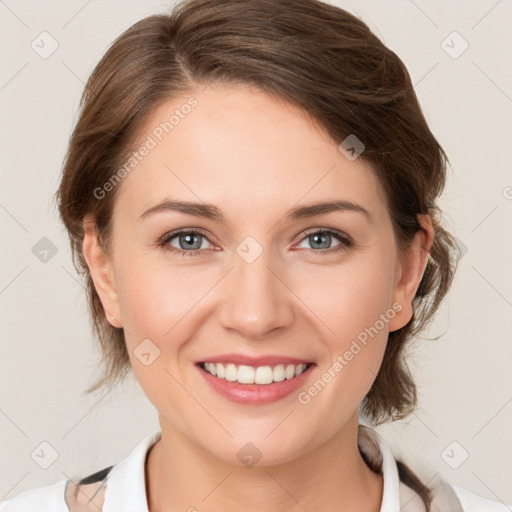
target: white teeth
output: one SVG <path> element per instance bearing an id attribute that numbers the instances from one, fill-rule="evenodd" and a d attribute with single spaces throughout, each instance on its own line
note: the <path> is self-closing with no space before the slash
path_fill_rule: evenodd
<path id="1" fill-rule="evenodd" d="M 286 366 L 285 375 L 286 379 L 290 379 L 294 377 L 295 375 L 295 365 L 288 365 Z"/>
<path id="2" fill-rule="evenodd" d="M 233 381 L 237 380 L 238 376 L 238 374 L 237 367 L 233 364 L 227 364 L 226 367 L 225 375 L 225 379 L 229 381 Z"/>
<path id="3" fill-rule="evenodd" d="M 295 369 L 295 376 L 297 376 L 304 372 L 306 365 L 304 364 L 300 364 L 302 365 L 298 365 Z"/>
<path id="4" fill-rule="evenodd" d="M 217 377 L 221 378 L 225 378 L 225 369 L 224 365 L 223 365 L 219 363 L 215 364 L 216 368 Z M 210 364 L 214 364 L 215 363 L 210 363 Z"/>
<path id="5" fill-rule="evenodd" d="M 213 363 L 205 363 L 205 370 L 206 368 L 208 372 L 215 376 L 216 376 L 216 365 Z"/>
<path id="6" fill-rule="evenodd" d="M 280 364 L 274 367 L 268 366 L 264 366 L 255 368 L 250 366 L 242 365 L 238 366 L 230 363 L 226 364 L 218 363 L 204 363 L 203 368 L 212 375 L 232 382 L 236 381 L 243 384 L 270 384 L 273 382 L 279 382 L 293 378 L 303 373 L 308 368 L 306 364 L 295 365 L 291 364 L 286 365 Z"/>
<path id="7" fill-rule="evenodd" d="M 273 380 L 276 382 L 280 382 L 285 380 L 285 374 L 284 365 L 281 364 L 274 367 L 273 374 Z"/>
<path id="8" fill-rule="evenodd" d="M 260 367 L 256 368 L 255 375 L 255 383 L 258 384 L 271 384 L 273 381 L 273 371 L 272 367 L 268 366 L 262 366 L 264 367 Z"/>
<path id="9" fill-rule="evenodd" d="M 255 372 L 254 368 L 249 366 L 241 365 L 238 369 L 238 382 L 246 384 L 253 384 L 255 380 Z"/>

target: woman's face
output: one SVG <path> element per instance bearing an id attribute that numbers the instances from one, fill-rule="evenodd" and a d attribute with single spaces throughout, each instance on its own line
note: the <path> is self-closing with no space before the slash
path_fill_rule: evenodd
<path id="1" fill-rule="evenodd" d="M 170 101 L 153 112 L 140 139 L 146 155 L 121 179 L 114 209 L 112 259 L 101 266 L 92 258 L 94 241 L 89 232 L 83 247 L 111 324 L 125 328 L 127 346 L 135 376 L 160 415 L 161 427 L 178 433 L 225 462 L 241 464 L 246 451 L 263 465 L 288 461 L 325 443 L 357 419 L 360 404 L 372 385 L 381 364 L 389 332 L 404 326 L 411 317 L 411 303 L 426 262 L 427 252 L 417 247 L 401 267 L 385 198 L 374 173 L 361 158 L 350 158 L 293 107 L 247 87 L 218 85 L 194 94 L 195 102 L 187 96 Z M 206 361 L 223 363 L 228 379 L 210 375 L 199 364 Z M 350 202 L 350 207 L 310 209 L 313 204 Z M 269 384 L 245 384 L 232 380 L 256 378 L 280 381 Z M 172 202 L 198 204 L 187 208 L 154 207 Z M 289 379 L 300 362 L 311 364 L 303 374 Z"/>

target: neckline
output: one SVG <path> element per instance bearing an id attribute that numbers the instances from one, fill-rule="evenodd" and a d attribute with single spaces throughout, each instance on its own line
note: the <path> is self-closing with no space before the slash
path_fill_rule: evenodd
<path id="1" fill-rule="evenodd" d="M 146 463 L 150 450 L 163 435 L 160 429 L 154 431 L 139 442 L 127 457 L 113 467 L 109 475 L 102 512 L 108 512 L 148 512 Z M 369 426 L 358 424 L 358 445 L 371 463 L 383 475 L 383 489 L 381 505 L 379 512 L 400 512 L 400 481 L 394 456 L 386 442 L 378 432 Z"/>

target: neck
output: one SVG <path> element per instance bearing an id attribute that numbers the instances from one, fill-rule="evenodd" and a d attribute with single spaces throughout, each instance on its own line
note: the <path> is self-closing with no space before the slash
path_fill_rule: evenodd
<path id="1" fill-rule="evenodd" d="M 382 501 L 383 481 L 382 474 L 373 472 L 364 461 L 357 446 L 358 416 L 354 421 L 348 422 L 338 434 L 323 444 L 289 462 L 278 465 L 248 467 L 229 464 L 217 458 L 190 440 L 161 419 L 162 437 L 151 449 L 148 456 L 146 470 L 146 491 L 149 510 L 153 512 L 165 512 L 201 510 L 205 512 L 222 510 L 226 512 L 239 511 L 241 507 L 248 512 L 262 511 L 277 512 L 283 510 L 317 512 L 328 510 L 339 512 L 354 512 L 364 510 L 368 512 L 378 512 Z"/>

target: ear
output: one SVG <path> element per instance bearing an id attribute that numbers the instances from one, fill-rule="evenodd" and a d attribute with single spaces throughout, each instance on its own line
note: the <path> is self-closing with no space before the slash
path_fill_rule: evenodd
<path id="1" fill-rule="evenodd" d="M 97 230 L 95 221 L 92 216 L 88 215 L 83 219 L 84 237 L 82 251 L 91 273 L 95 288 L 99 296 L 104 309 L 107 319 L 112 326 L 117 328 L 121 328 L 122 324 L 117 291 L 114 278 L 114 272 L 110 259 L 101 247 L 99 243 Z"/>
<path id="2" fill-rule="evenodd" d="M 413 314 L 413 300 L 422 278 L 427 264 L 433 239 L 433 229 L 431 215 L 421 214 L 417 216 L 421 227 L 416 233 L 412 241 L 410 246 L 403 257 L 403 262 L 398 266 L 395 280 L 395 284 L 393 292 L 393 303 L 397 302 L 403 307 L 398 314 L 389 322 L 389 331 L 391 332 L 399 329 L 406 325 L 411 319 Z"/>

